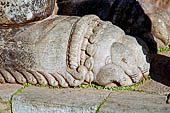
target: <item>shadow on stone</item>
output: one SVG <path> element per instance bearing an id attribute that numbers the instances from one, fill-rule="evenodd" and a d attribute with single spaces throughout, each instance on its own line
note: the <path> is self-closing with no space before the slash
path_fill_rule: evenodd
<path id="1" fill-rule="evenodd" d="M 150 55 L 151 62 L 150 75 L 152 79 L 163 84 L 167 86 L 170 86 L 170 57 L 164 56 L 165 55 L 160 55 L 156 54 L 158 55 Z"/>
<path id="2" fill-rule="evenodd" d="M 166 103 L 169 104 L 170 104 L 169 100 L 170 98 L 170 92 L 167 97 Z"/>
<path id="3" fill-rule="evenodd" d="M 157 45 L 151 33 L 151 25 L 152 27 L 151 21 L 148 16 L 144 13 L 144 11 L 138 1 L 134 0 L 58 0 L 57 3 L 59 8 L 58 13 L 60 15 L 78 16 L 82 16 L 90 14 L 93 14 L 99 16 L 101 20 L 113 22 L 111 23 L 120 27 L 120 28 L 124 30 L 127 35 L 130 35 L 134 37 L 138 37 L 142 39 L 147 45 L 151 53 L 156 53 L 157 51 Z"/>

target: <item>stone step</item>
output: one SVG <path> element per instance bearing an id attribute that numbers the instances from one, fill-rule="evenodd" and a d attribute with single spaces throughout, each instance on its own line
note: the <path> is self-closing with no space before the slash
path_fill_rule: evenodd
<path id="1" fill-rule="evenodd" d="M 22 86 L 18 85 L 13 85 L 6 84 L 4 85 L 0 85 L 0 113 L 98 113 L 153 113 L 170 113 L 170 104 L 166 104 L 166 96 L 162 95 L 153 94 L 149 94 L 145 92 L 127 91 L 112 91 L 101 89 L 98 90 L 94 88 L 52 88 L 42 87 L 44 88 L 38 87 L 28 87 L 21 90 Z"/>

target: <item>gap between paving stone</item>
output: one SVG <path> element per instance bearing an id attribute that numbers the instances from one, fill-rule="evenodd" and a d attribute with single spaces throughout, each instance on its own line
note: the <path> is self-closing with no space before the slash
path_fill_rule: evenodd
<path id="1" fill-rule="evenodd" d="M 103 99 L 98 105 L 95 113 L 98 113 L 100 109 L 100 108 L 107 100 L 111 94 L 112 92 L 108 94 L 108 96 Z"/>
<path id="2" fill-rule="evenodd" d="M 22 92 L 22 89 L 23 91 L 26 87 L 30 87 L 29 86 L 23 85 L 23 87 L 22 87 L 12 94 L 9 101 L 10 103 L 11 109 L 11 113 L 13 113 L 13 109 L 11 108 L 13 108 L 12 103 L 13 97 L 21 92 Z"/>
<path id="3" fill-rule="evenodd" d="M 15 94 L 13 93 L 15 92 L 22 87 L 23 87 L 23 86 L 16 84 L 0 84 L 0 113 L 11 113 L 11 102 L 10 104 L 11 95 Z"/>
<path id="4" fill-rule="evenodd" d="M 97 107 L 102 100 L 108 96 L 110 92 L 112 91 L 100 89 L 102 90 L 97 90 L 93 88 L 68 88 L 67 89 L 65 88 L 57 89 L 59 88 L 52 89 L 48 88 L 30 87 L 25 89 L 21 92 L 14 96 L 12 104 L 13 104 L 13 113 L 23 113 L 22 111 L 28 110 L 29 109 L 28 113 L 34 113 L 32 112 L 43 113 L 52 112 L 59 113 L 62 111 L 73 113 L 73 111 L 82 113 L 86 113 L 91 112 L 95 113 Z M 20 111 L 17 110 L 21 109 L 20 110 Z M 48 96 L 49 98 L 46 97 Z M 43 95 L 42 93 L 43 91 Z"/>
<path id="5" fill-rule="evenodd" d="M 31 86 L 32 85 L 25 84 L 22 88 L 18 89 L 15 93 L 13 93 L 10 100 L 11 108 L 12 113 L 13 113 L 13 108 L 12 101 L 14 96 L 20 93 L 27 87 Z M 111 94 L 113 92 L 111 92 L 97 105 L 96 112 L 94 113 L 98 113 L 98 112 L 100 108 L 107 100 Z M 126 90 L 133 91 L 131 90 L 138 92 L 145 92 L 141 90 L 136 90 L 131 88 L 129 89 L 125 89 L 127 88 L 123 89 L 125 88 L 121 89 L 116 89 L 119 90 Z M 115 90 L 114 90 L 112 91 L 117 91 Z M 57 87 L 56 89 L 58 89 Z M 40 87 L 41 89 L 41 86 Z M 47 87 L 46 86 L 46 88 L 47 88 Z M 50 88 L 49 87 L 49 89 L 50 89 Z"/>
<path id="6" fill-rule="evenodd" d="M 107 100 L 101 107 L 98 113 L 132 113 L 170 113 L 170 107 L 169 105 L 165 103 L 166 96 L 156 95 L 149 94 L 144 92 L 142 93 L 138 92 L 126 91 L 114 91 L 116 92 L 112 92 L 110 96 L 109 96 Z"/>
<path id="7" fill-rule="evenodd" d="M 106 102 L 107 102 L 107 100 L 113 92 L 111 92 L 105 97 L 104 98 L 101 102 L 100 101 L 97 105 L 96 112 L 94 113 L 98 113 L 102 105 Z M 19 89 L 14 93 L 12 94 L 10 104 L 11 102 L 11 109 L 12 113 L 13 113 L 13 111 L 12 100 L 14 96 L 22 92 L 22 90 L 23 90 L 28 86 L 23 86 L 23 87 Z M 128 91 L 140 92 L 144 92 L 148 94 L 153 94 L 150 92 L 139 89 L 132 89 L 134 88 L 128 90 L 126 89 Z M 56 89 L 58 89 L 57 87 Z M 122 91 L 124 91 L 123 89 Z M 50 88 L 49 87 L 49 89 L 50 89 Z M 115 91 L 116 91 L 116 90 L 115 89 Z"/>
<path id="8" fill-rule="evenodd" d="M 20 93 L 27 87 L 32 86 L 30 85 L 26 85 L 28 84 L 25 85 L 12 94 L 10 98 L 11 112 L 12 113 L 13 113 L 13 109 L 12 102 L 14 96 Z M 112 92 L 111 92 L 107 95 L 108 96 L 104 98 L 98 105 L 96 111 L 96 113 L 98 113 L 99 110 L 101 106 L 102 105 L 106 102 L 108 97 L 109 97 Z M 41 87 L 40 86 L 40 88 L 41 88 Z"/>
<path id="9" fill-rule="evenodd" d="M 151 92 L 138 89 L 135 89 L 133 88 L 131 89 L 117 90 L 112 90 L 112 92 L 108 94 L 108 96 L 103 99 L 98 105 L 97 110 L 96 108 L 96 113 L 98 113 L 102 105 L 106 102 L 107 102 L 107 100 L 109 97 L 113 92 L 114 91 L 128 91 L 142 93 L 151 94 L 155 94 Z M 107 88 L 107 90 L 108 90 L 108 89 Z"/>

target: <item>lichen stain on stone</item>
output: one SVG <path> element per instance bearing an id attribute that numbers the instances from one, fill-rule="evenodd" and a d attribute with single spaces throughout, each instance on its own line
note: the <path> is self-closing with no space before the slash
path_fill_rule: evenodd
<path id="1" fill-rule="evenodd" d="M 54 0 L 19 0 L 13 1 L 13 0 L 9 2 L 9 0 L 0 0 L 0 24 L 11 24 L 26 23 L 41 20 L 51 15 L 53 11 L 55 3 Z"/>
<path id="2" fill-rule="evenodd" d="M 7 67 L 12 68 L 16 70 L 27 69 L 31 68 L 34 63 L 34 61 L 31 53 L 29 53 L 25 50 L 24 49 L 23 51 L 24 47 L 18 47 L 18 45 L 12 44 L 8 44 L 10 43 L 6 44 L 9 45 L 3 48 L 5 49 L 1 50 L 0 57 L 0 64 L 1 68 L 3 68 Z"/>

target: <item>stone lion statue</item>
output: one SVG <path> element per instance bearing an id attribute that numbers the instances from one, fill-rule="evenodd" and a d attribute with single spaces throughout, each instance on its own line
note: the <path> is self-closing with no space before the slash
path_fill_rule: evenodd
<path id="1" fill-rule="evenodd" d="M 133 37 L 126 35 L 123 30 L 109 22 L 105 22 L 101 20 L 96 16 L 92 15 L 88 15 L 81 18 L 80 17 L 58 16 L 52 16 L 49 18 L 31 25 L 23 26 L 19 28 L 20 30 L 11 38 L 1 37 L 0 45 L 1 51 L 0 64 L 1 68 L 0 73 L 1 71 L 0 78 L 1 82 L 18 83 L 22 84 L 28 82 L 32 84 L 48 84 L 54 86 L 61 85 L 62 87 L 75 86 L 79 85 L 85 82 L 91 83 L 92 82 L 96 82 L 101 85 L 106 85 L 115 84 L 123 86 L 132 84 L 140 81 L 143 77 L 148 75 L 149 71 L 149 65 L 146 61 L 146 57 L 143 53 L 142 48 Z M 8 27 L 3 29 L 8 29 Z"/>
<path id="2" fill-rule="evenodd" d="M 147 56 L 150 50 L 144 40 L 140 38 L 128 35 L 119 27 L 108 21 L 101 20 L 98 16 L 92 15 L 86 15 L 81 17 L 73 16 L 52 15 L 54 11 L 55 0 L 26 0 L 15 0 L 15 2 L 8 2 L 14 0 L 0 0 L 0 4 L 4 3 L 6 7 L 0 7 L 0 11 L 2 12 L 0 20 L 0 61 L 0 83 L 18 83 L 22 84 L 26 83 L 37 84 L 42 84 L 54 86 L 71 87 L 86 83 L 96 83 L 103 86 L 124 86 L 131 85 L 139 81 L 144 77 L 148 76 L 149 72 L 150 66 Z M 11 8 L 17 11 L 15 14 L 10 11 Z"/>

